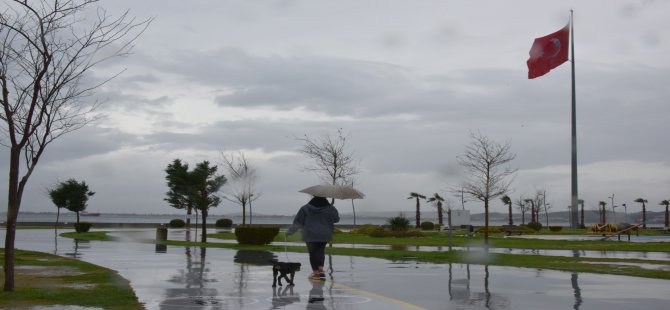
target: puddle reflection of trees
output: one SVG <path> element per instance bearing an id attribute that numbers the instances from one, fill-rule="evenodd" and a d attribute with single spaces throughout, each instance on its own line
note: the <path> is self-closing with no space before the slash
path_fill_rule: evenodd
<path id="1" fill-rule="evenodd" d="M 82 258 L 82 254 L 81 250 L 87 250 L 91 248 L 91 244 L 90 240 L 74 239 L 73 240 L 73 247 L 72 252 L 65 252 L 64 255 L 77 259 L 78 259 Z M 57 243 L 55 252 L 57 253 Z"/>
<path id="2" fill-rule="evenodd" d="M 206 257 L 207 247 L 184 247 L 185 251 L 185 268 L 177 271 L 178 273 L 170 277 L 169 282 L 181 284 L 184 288 L 170 288 L 166 289 L 165 297 L 159 306 L 162 309 L 182 309 L 186 308 L 191 309 L 209 309 L 211 308 L 218 309 L 222 304 L 218 297 L 219 295 L 218 290 L 213 288 L 207 287 L 206 283 L 216 282 L 218 281 L 210 276 Z"/>

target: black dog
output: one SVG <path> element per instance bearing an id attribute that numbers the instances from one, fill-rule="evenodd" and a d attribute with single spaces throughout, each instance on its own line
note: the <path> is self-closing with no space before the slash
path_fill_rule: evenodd
<path id="1" fill-rule="evenodd" d="M 282 286 L 281 278 L 283 277 L 291 287 L 295 284 L 293 283 L 295 272 L 300 270 L 301 263 L 289 262 L 283 262 L 273 261 L 273 283 L 272 287 L 277 287 L 277 279 L 279 286 Z M 286 276 L 290 273 L 290 279 Z"/>

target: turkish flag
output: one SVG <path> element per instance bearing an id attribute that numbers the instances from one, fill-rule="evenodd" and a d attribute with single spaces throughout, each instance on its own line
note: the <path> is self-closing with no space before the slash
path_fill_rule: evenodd
<path id="1" fill-rule="evenodd" d="M 528 78 L 531 79 L 541 76 L 560 65 L 568 60 L 569 36 L 569 25 L 566 25 L 565 27 L 558 31 L 543 37 L 537 38 L 534 41 L 529 53 L 531 57 L 527 60 L 528 72 Z"/>

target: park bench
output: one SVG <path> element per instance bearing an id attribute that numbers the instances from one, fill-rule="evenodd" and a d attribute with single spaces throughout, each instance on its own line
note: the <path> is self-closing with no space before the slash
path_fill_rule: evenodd
<path id="1" fill-rule="evenodd" d="M 512 226 L 508 225 L 503 225 L 504 232 L 507 236 L 511 236 L 512 234 L 521 235 L 522 235 L 524 231 L 513 225 Z"/>

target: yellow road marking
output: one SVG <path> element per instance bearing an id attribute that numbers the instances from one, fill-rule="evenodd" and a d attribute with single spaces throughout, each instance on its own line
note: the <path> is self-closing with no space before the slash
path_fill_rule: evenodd
<path id="1" fill-rule="evenodd" d="M 407 309 L 418 310 L 427 310 L 427 309 L 407 302 L 390 297 L 381 295 L 371 292 L 359 289 L 342 284 L 333 282 L 328 280 L 328 283 L 335 287 L 355 292 L 360 295 L 365 295 L 363 296 L 371 297 L 378 300 L 382 300 L 387 302 L 401 306 Z"/>

